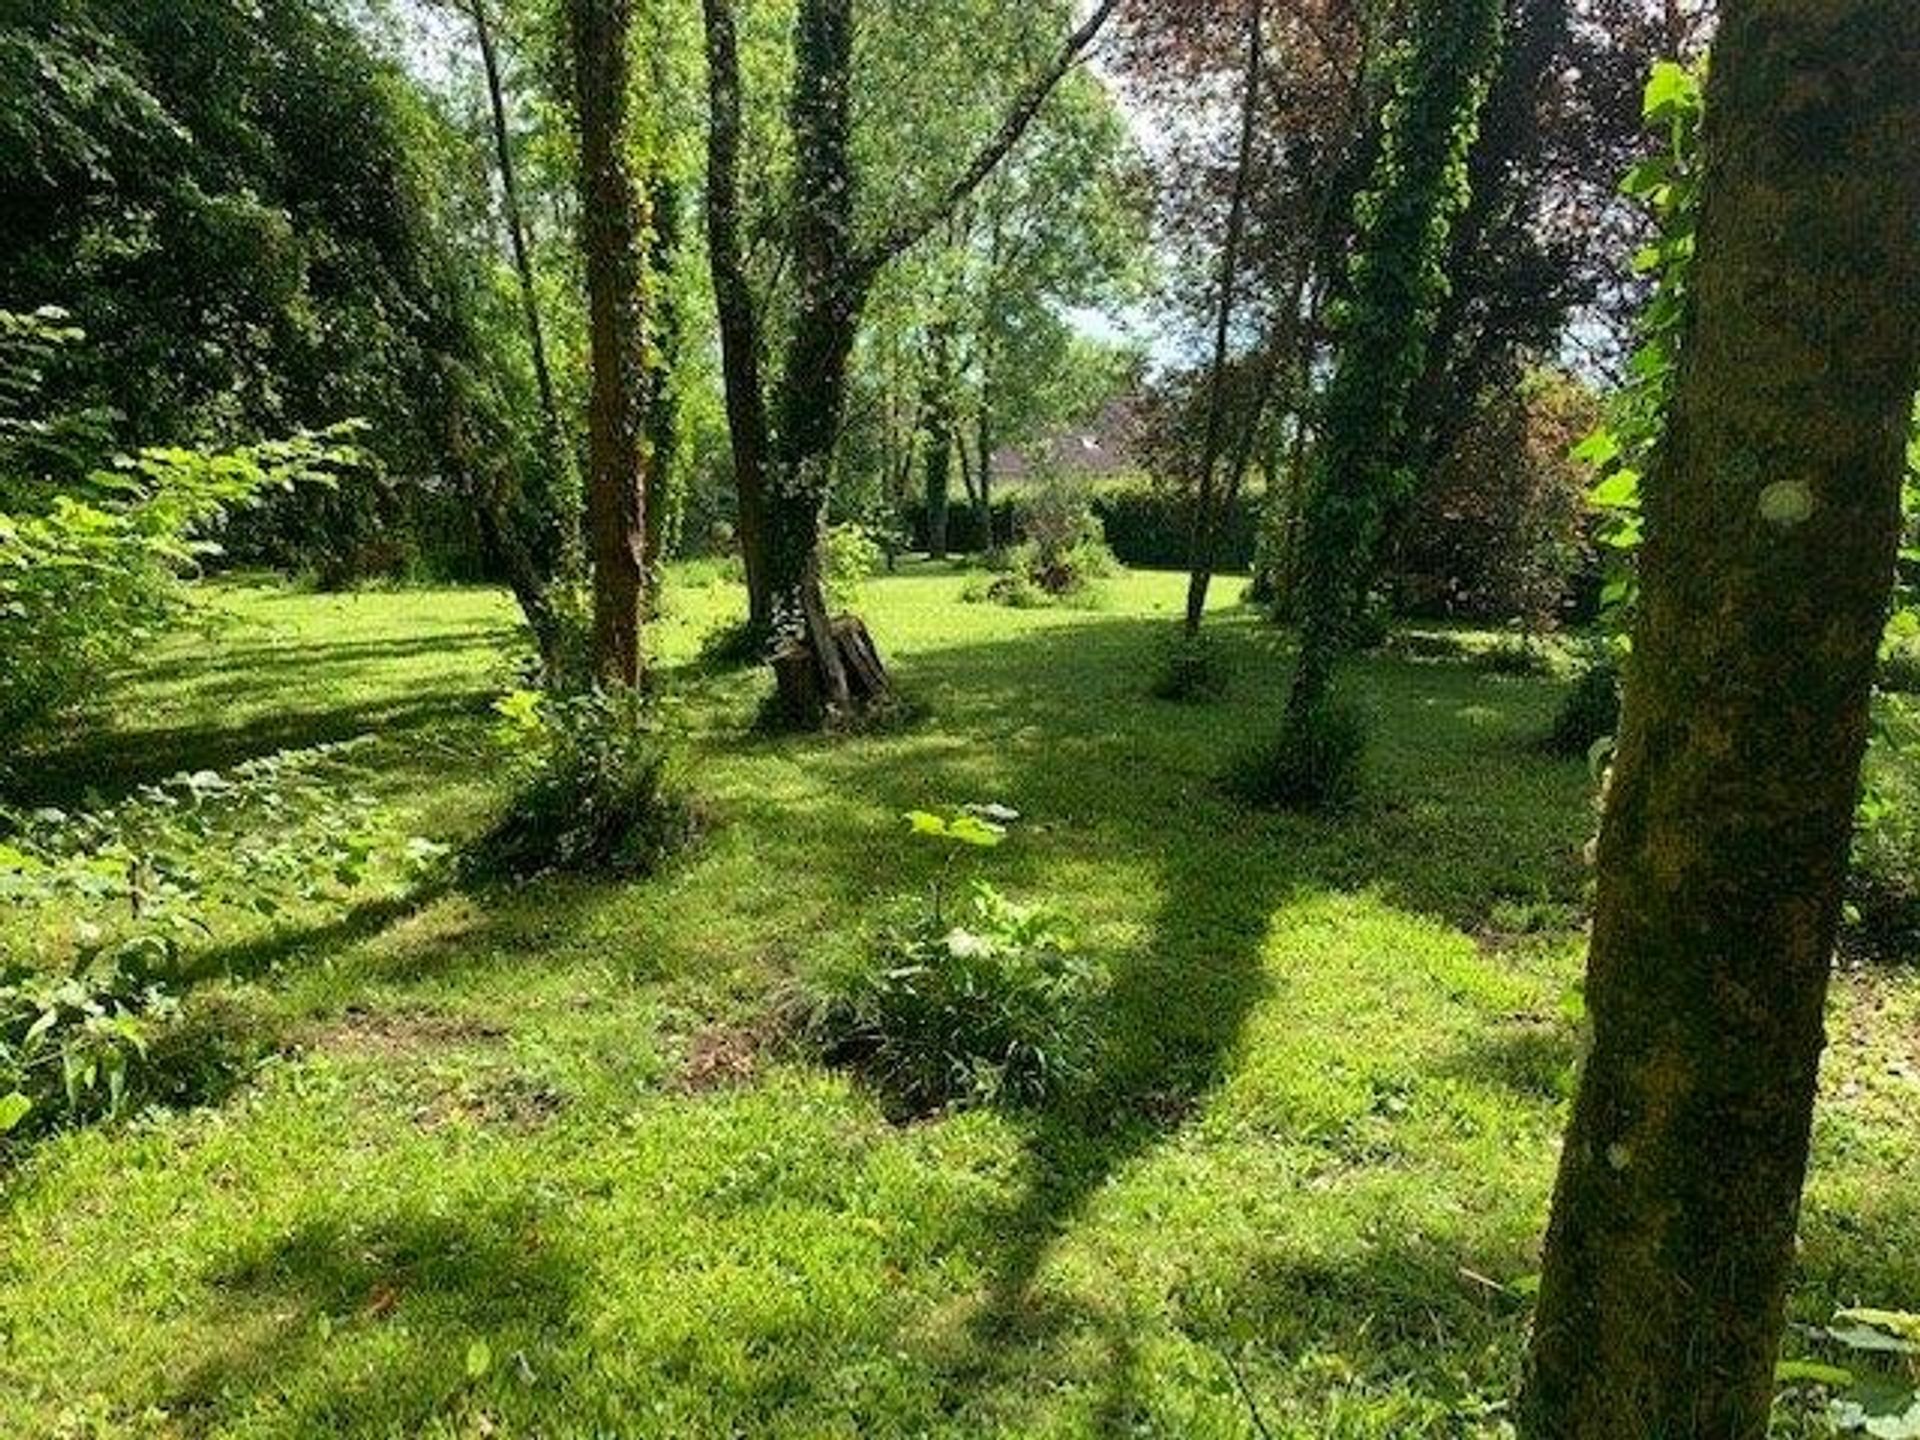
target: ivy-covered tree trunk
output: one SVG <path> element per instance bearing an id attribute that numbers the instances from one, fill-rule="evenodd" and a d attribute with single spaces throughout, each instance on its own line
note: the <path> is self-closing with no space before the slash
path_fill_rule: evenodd
<path id="1" fill-rule="evenodd" d="M 740 156 L 744 130 L 742 86 L 733 0 L 704 0 L 709 102 L 707 208 L 709 260 L 715 294 L 729 435 L 735 475 L 738 532 L 749 596 L 749 623 L 756 636 L 772 632 L 772 596 L 767 557 L 766 471 L 770 442 L 761 357 L 761 324 L 747 273 L 742 235 Z"/>
<path id="2" fill-rule="evenodd" d="M 637 685 L 641 668 L 640 627 L 646 576 L 644 433 L 648 387 L 643 302 L 646 269 L 641 240 L 646 228 L 640 197 L 625 157 L 630 83 L 630 0 L 569 0 L 566 10 L 579 138 L 583 239 L 588 296 L 591 363 L 588 514 L 593 575 L 595 671 L 604 682 Z"/>
<path id="3" fill-rule="evenodd" d="M 1383 121 L 1384 137 L 1370 187 L 1356 205 L 1356 251 L 1335 371 L 1327 390 L 1318 470 L 1307 499 L 1300 585 L 1301 652 L 1288 707 L 1292 720 L 1308 716 L 1324 702 L 1367 584 L 1384 514 L 1402 478 L 1411 394 L 1425 367 L 1446 280 L 1443 267 L 1452 226 L 1468 203 L 1467 158 L 1500 49 L 1501 0 L 1421 0 L 1396 65 L 1396 84 Z"/>
<path id="4" fill-rule="evenodd" d="M 827 608 L 822 580 L 821 542 L 832 456 L 846 401 L 847 373 L 867 284 L 854 249 L 854 178 L 851 153 L 852 0 L 802 0 L 795 31 L 796 68 L 790 122 L 796 150 L 791 199 L 797 305 L 775 405 L 776 426 L 767 493 L 767 568 L 776 643 L 788 652 L 788 662 L 776 666 L 787 712 L 797 720 L 812 721 L 817 710 L 847 711 L 853 698 Z M 802 652 L 811 656 L 812 669 L 794 660 Z"/>
<path id="5" fill-rule="evenodd" d="M 1757 1440 L 1766 1433 L 1823 1039 L 1823 1012 L 1867 731 L 1870 687 L 1896 560 L 1904 438 L 1920 367 L 1920 13 L 1906 0 L 1731 0 L 1724 6 L 1708 89 L 1705 190 L 1687 336 L 1664 443 L 1646 487 L 1647 545 L 1621 741 L 1602 835 L 1588 997 L 1594 1033 L 1561 1163 L 1523 1409 L 1527 1434 L 1540 1440 L 1614 1440 L 1625 1435 Z"/>

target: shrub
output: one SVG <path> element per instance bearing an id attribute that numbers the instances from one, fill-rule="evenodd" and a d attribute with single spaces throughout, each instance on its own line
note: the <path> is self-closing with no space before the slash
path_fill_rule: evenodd
<path id="1" fill-rule="evenodd" d="M 511 758 L 517 786 L 507 807 L 475 849 L 470 861 L 479 874 L 525 878 L 552 870 L 647 875 L 694 839 L 697 815 L 680 784 L 653 709 L 644 697 L 632 691 L 597 692 L 562 699 L 523 689 L 498 701 L 499 739 Z"/>
<path id="2" fill-rule="evenodd" d="M 1084 1072 L 1093 1049 L 1089 1001 L 1102 980 L 1098 968 L 1074 951 L 1065 922 L 1051 910 L 1015 904 L 984 883 L 975 883 L 954 924 L 932 909 L 884 928 L 867 954 L 818 976 L 802 1000 L 802 1031 L 834 1063 L 850 1064 L 865 1073 L 907 1113 L 920 1114 L 947 1106 L 1040 1104 Z"/>
<path id="3" fill-rule="evenodd" d="M 1246 800 L 1261 806 L 1327 815 L 1349 808 L 1359 796 L 1367 734 L 1365 720 L 1355 708 L 1335 702 L 1327 702 L 1302 716 L 1289 715 L 1276 739 L 1243 758 L 1230 778 L 1232 785 Z"/>
<path id="4" fill-rule="evenodd" d="M 824 581 L 827 597 L 832 607 L 841 611 L 859 605 L 864 581 L 882 573 L 886 567 L 887 551 L 873 529 L 857 523 L 829 526 L 824 537 Z"/>
<path id="5" fill-rule="evenodd" d="M 1920 944 L 1920 791 L 1914 749 L 1920 735 L 1910 704 L 1900 697 L 1883 697 L 1876 706 L 1874 739 L 1867 758 L 1862 799 L 1857 816 L 1848 891 L 1848 939 L 1855 948 L 1885 956 L 1911 956 Z"/>
<path id="6" fill-rule="evenodd" d="M 1205 630 L 1196 635 L 1188 634 L 1183 628 L 1166 647 L 1150 693 L 1156 698 L 1177 702 L 1198 702 L 1218 699 L 1225 694 L 1228 684 L 1228 671 L 1223 650 L 1216 638 Z"/>
<path id="7" fill-rule="evenodd" d="M 70 971 L 50 973 L 17 968 L 0 975 L 0 1137 L 30 1125 L 41 1129 L 59 1120 L 79 1120 L 120 1114 L 134 1090 L 156 1034 L 178 1022 L 179 1005 L 138 953 L 87 957 Z"/>
<path id="8" fill-rule="evenodd" d="M 1046 908 L 1016 904 L 982 881 L 970 885 L 955 923 L 945 898 L 953 866 L 962 854 L 992 850 L 1002 843 L 1017 813 L 1000 805 L 968 806 L 948 817 L 917 811 L 906 817 L 915 838 L 944 848 L 945 857 L 926 899 L 887 923 L 859 957 L 831 966 L 797 991 L 789 1006 L 800 1033 L 831 1062 L 851 1065 L 870 1077 L 905 1114 L 922 1114 L 947 1106 L 1041 1103 L 1082 1076 L 1093 1055 L 1092 999 L 1105 981 L 1100 968 L 1077 954 L 1064 919 Z"/>
<path id="9" fill-rule="evenodd" d="M 1569 756 L 1590 756 L 1596 747 L 1617 733 L 1620 719 L 1620 672 L 1611 659 L 1599 659 L 1588 665 L 1581 673 L 1564 698 L 1547 737 L 1547 746 L 1553 753 Z"/>
<path id="10" fill-rule="evenodd" d="M 1363 600 L 1353 620 L 1352 639 L 1354 647 L 1361 651 L 1377 650 L 1387 644 L 1392 634 L 1393 613 L 1390 603 L 1385 596 L 1376 591 L 1370 591 Z"/>
<path id="11" fill-rule="evenodd" d="M 1019 543 L 1002 553 L 995 562 L 1003 574 L 983 585 L 970 583 L 962 598 L 972 600 L 987 600 L 1014 608 L 1029 608 L 1084 595 L 1093 581 L 1112 574 L 1119 565 L 1106 545 L 1086 488 L 1056 476 L 1047 479 L 1021 499 L 1018 511 Z"/>
<path id="12" fill-rule="evenodd" d="M 266 492 L 308 481 L 330 482 L 359 459 L 338 431 L 213 454 L 178 448 L 156 448 L 93 465 L 89 447 L 98 437 L 84 417 L 35 414 L 45 369 L 56 355 L 82 338 L 55 310 L 24 316 L 0 310 L 0 621 L 0 740 L 7 740 L 99 691 L 101 678 L 177 620 L 188 599 L 179 579 L 221 552 L 210 536 L 233 512 L 257 502 Z"/>
<path id="13" fill-rule="evenodd" d="M 0 898 L 8 903 L 0 933 L 0 1131 L 118 1113 L 136 1092 L 168 1097 L 194 1089 L 181 1078 L 210 1064 L 206 1046 L 166 1046 L 180 1014 L 173 992 L 186 948 L 239 914 L 273 918 L 292 908 L 334 898 L 386 873 L 406 874 L 437 859 L 441 848 L 419 839 L 406 842 L 363 788 L 353 758 L 366 741 L 271 756 L 222 773 L 200 772 L 145 787 L 119 805 L 79 816 L 47 809 L 25 816 L 0 815 Z"/>
<path id="14" fill-rule="evenodd" d="M 1879 675 L 1879 685 L 1883 691 L 1905 695 L 1920 694 L 1920 638 L 1904 635 L 1890 640 L 1883 651 Z"/>

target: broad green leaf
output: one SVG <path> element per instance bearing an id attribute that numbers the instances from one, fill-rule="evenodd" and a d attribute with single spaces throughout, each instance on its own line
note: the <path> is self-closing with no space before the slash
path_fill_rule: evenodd
<path id="1" fill-rule="evenodd" d="M 33 1107 L 32 1101 L 23 1093 L 16 1091 L 0 1097 L 0 1135 L 4 1135 L 19 1125 Z"/>
<path id="2" fill-rule="evenodd" d="M 1810 1360 L 1783 1360 L 1776 1365 L 1775 1379 L 1777 1384 L 1814 1383 L 1837 1389 L 1853 1385 L 1855 1377 L 1853 1373 L 1845 1368 Z"/>

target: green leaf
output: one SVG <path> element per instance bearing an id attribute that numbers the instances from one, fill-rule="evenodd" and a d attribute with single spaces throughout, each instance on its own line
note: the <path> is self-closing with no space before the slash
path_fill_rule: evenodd
<path id="1" fill-rule="evenodd" d="M 1648 121 L 1657 122 L 1668 120 L 1697 104 L 1699 96 L 1698 80 L 1683 65 L 1670 61 L 1660 61 L 1654 66 L 1643 99 L 1643 114 Z"/>
<path id="2" fill-rule="evenodd" d="M 0 1136 L 16 1128 L 33 1108 L 32 1101 L 23 1093 L 16 1091 L 0 1097 Z"/>
<path id="3" fill-rule="evenodd" d="M 945 837 L 948 833 L 948 823 L 939 816 L 923 811 L 913 811 L 906 814 L 905 818 L 909 824 L 913 834 Z"/>
<path id="4" fill-rule="evenodd" d="M 1639 504 L 1641 476 L 1637 470 L 1624 469 L 1613 472 L 1591 490 L 1588 498 L 1595 507 L 1605 509 L 1622 509 L 1635 507 Z"/>
<path id="5" fill-rule="evenodd" d="M 477 1382 L 485 1377 L 492 1367 L 492 1356 L 490 1348 L 486 1341 L 477 1339 L 468 1346 L 465 1358 L 465 1369 L 468 1380 Z"/>
<path id="6" fill-rule="evenodd" d="M 1844 1368 L 1811 1360 L 1783 1360 L 1776 1365 L 1775 1377 L 1778 1384 L 1811 1383 L 1838 1389 L 1853 1385 L 1855 1377 L 1852 1372 Z"/>
<path id="7" fill-rule="evenodd" d="M 946 827 L 949 838 L 964 844 L 981 848 L 994 848 L 1004 841 L 1006 834 L 1004 827 L 986 822 L 974 816 L 963 815 Z"/>

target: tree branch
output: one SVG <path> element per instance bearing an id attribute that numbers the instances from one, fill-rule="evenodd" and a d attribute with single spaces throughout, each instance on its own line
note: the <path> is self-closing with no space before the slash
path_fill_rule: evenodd
<path id="1" fill-rule="evenodd" d="M 1069 39 L 1045 71 L 1041 72 L 1016 99 L 997 132 L 936 203 L 921 215 L 905 220 L 856 257 L 855 273 L 867 278 L 910 249 L 952 214 L 994 171 L 1018 143 L 1063 78 L 1079 62 L 1121 0 L 1101 0 L 1090 17 Z"/>

